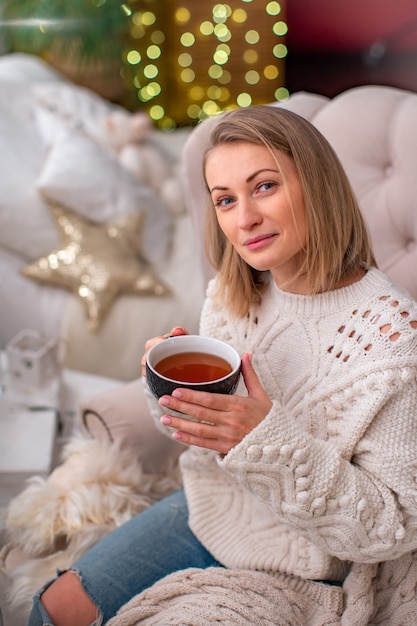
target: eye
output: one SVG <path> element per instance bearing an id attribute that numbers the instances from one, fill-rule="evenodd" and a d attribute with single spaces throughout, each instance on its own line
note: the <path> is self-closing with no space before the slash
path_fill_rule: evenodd
<path id="1" fill-rule="evenodd" d="M 214 200 L 214 204 L 215 208 L 226 208 L 234 202 L 233 198 L 229 196 L 223 196 Z"/>
<path id="2" fill-rule="evenodd" d="M 263 182 L 258 184 L 256 188 L 257 190 L 258 191 L 268 191 L 273 188 L 277 186 L 277 183 L 274 181 L 265 181 Z"/>

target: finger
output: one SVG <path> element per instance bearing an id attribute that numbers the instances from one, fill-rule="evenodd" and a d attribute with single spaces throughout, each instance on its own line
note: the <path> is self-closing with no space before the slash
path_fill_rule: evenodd
<path id="1" fill-rule="evenodd" d="M 159 336 L 153 337 L 145 342 L 145 353 L 154 345 L 159 342 L 171 337 L 180 335 L 189 334 L 187 330 L 180 326 L 175 326 L 171 331 Z"/>
<path id="2" fill-rule="evenodd" d="M 176 326 L 169 333 L 149 339 L 145 342 L 145 351 L 141 359 L 141 364 L 142 376 L 146 376 L 146 359 L 147 353 L 153 345 L 168 338 L 173 336 L 177 336 L 187 334 L 189 334 L 187 330 L 180 326 Z"/>
<path id="3" fill-rule="evenodd" d="M 187 330 L 180 326 L 177 326 L 172 329 L 170 334 L 168 335 L 171 336 L 175 336 L 186 335 L 190 333 Z"/>
<path id="4" fill-rule="evenodd" d="M 248 393 L 248 398 L 258 407 L 258 411 L 254 415 L 256 424 L 256 415 L 262 420 L 270 410 L 272 406 L 272 402 L 258 377 L 252 363 L 252 354 L 247 353 L 242 356 L 242 374 Z"/>
<path id="5" fill-rule="evenodd" d="M 173 391 L 171 396 L 164 396 L 164 400 L 160 404 L 168 406 L 179 412 L 184 413 L 201 420 L 212 422 L 220 423 L 225 420 L 225 415 L 229 412 L 236 406 L 237 396 L 225 394 L 217 394 L 209 392 L 199 391 L 182 388 L 178 388 Z"/>
<path id="6" fill-rule="evenodd" d="M 197 420 L 211 424 L 220 421 L 212 419 L 212 415 L 219 417 L 221 416 L 216 411 L 212 411 L 212 399 L 210 394 L 203 392 L 194 392 L 190 390 L 184 390 L 176 389 L 171 396 L 162 396 L 159 400 L 159 405 L 164 408 L 168 407 L 175 411 L 189 416 Z M 206 397 L 206 403 L 204 399 Z"/>
<path id="7" fill-rule="evenodd" d="M 197 422 L 187 419 L 183 419 L 169 415 L 164 415 L 159 419 L 163 425 L 173 429 L 172 437 L 186 445 L 191 445 L 213 450 L 224 454 L 231 449 L 232 445 L 228 442 L 219 440 L 216 436 L 216 431 L 211 424 L 206 424 L 202 422 Z"/>
<path id="8" fill-rule="evenodd" d="M 241 363 L 241 369 L 243 378 L 247 389 L 250 396 L 256 396 L 259 389 L 263 389 L 261 384 L 254 368 L 252 364 L 252 353 L 246 353 L 242 356 Z"/>
<path id="9" fill-rule="evenodd" d="M 160 419 L 161 424 L 182 432 L 194 437 L 194 438 L 207 439 L 215 438 L 215 431 L 212 424 L 203 421 L 199 421 L 185 417 L 176 416 L 171 414 L 165 414 Z"/>

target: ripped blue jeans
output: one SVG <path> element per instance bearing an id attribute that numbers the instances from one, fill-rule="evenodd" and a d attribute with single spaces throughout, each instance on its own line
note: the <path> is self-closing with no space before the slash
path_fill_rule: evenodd
<path id="1" fill-rule="evenodd" d="M 98 608 L 98 617 L 92 626 L 104 624 L 117 613 L 118 609 L 136 595 L 170 573 L 190 567 L 205 568 L 212 566 L 221 566 L 192 533 L 188 525 L 188 507 L 183 490 L 179 490 L 139 514 L 122 526 L 113 531 L 94 546 L 72 565 L 70 569 L 78 573 L 84 589 Z M 52 581 L 41 589 L 35 597 L 29 620 L 28 626 L 54 626 L 40 600 L 40 596 Z"/>

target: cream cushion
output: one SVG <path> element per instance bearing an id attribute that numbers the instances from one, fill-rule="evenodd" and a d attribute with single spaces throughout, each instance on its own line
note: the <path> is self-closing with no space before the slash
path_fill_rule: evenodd
<path id="1" fill-rule="evenodd" d="M 387 87 L 368 86 L 350 90 L 334 99 L 316 113 L 312 121 L 331 142 L 342 162 L 350 179 L 369 227 L 378 263 L 382 269 L 417 298 L 417 197 L 417 179 L 415 166 L 417 154 L 417 94 Z"/>
<path id="2" fill-rule="evenodd" d="M 138 379 L 120 387 L 109 390 L 83 402 L 80 408 L 80 420 L 82 431 L 95 438 L 113 441 L 117 440 L 132 448 L 133 452 L 141 461 L 145 472 L 165 472 L 172 469 L 180 453 L 184 450 L 184 446 L 166 436 L 162 431 L 158 430 L 147 408 L 145 392 L 142 379 Z"/>

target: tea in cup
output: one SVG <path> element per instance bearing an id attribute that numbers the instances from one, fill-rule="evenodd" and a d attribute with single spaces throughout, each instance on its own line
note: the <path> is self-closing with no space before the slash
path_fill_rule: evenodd
<path id="1" fill-rule="evenodd" d="M 174 389 L 179 387 L 225 394 L 233 394 L 236 390 L 239 382 L 241 363 L 239 353 L 230 345 L 217 339 L 196 335 L 181 335 L 168 338 L 154 345 L 147 353 L 146 370 L 147 383 L 154 396 L 158 398 L 164 395 L 170 395 Z"/>

